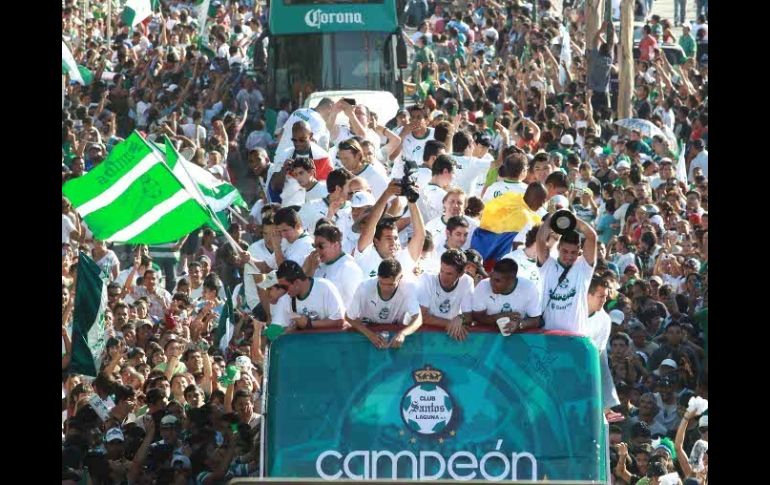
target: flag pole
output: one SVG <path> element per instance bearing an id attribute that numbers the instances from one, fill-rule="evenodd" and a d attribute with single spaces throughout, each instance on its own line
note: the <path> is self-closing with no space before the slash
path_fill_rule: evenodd
<path id="1" fill-rule="evenodd" d="M 250 223 L 239 214 L 230 206 L 227 208 L 233 216 L 235 216 L 238 220 L 244 224 L 248 224 Z"/>
<path id="2" fill-rule="evenodd" d="M 226 239 L 236 253 L 236 254 L 240 254 L 243 250 L 230 235 L 216 216 L 213 210 L 206 201 L 197 184 L 183 163 L 184 158 L 181 156 L 180 163 L 182 168 L 194 187 L 197 194 L 203 202 L 203 206 L 208 212 L 212 220 L 217 227 L 224 235 Z M 257 266 L 250 259 L 246 264 L 251 264 L 254 268 L 261 272 Z M 164 143 L 168 138 L 164 136 Z"/>

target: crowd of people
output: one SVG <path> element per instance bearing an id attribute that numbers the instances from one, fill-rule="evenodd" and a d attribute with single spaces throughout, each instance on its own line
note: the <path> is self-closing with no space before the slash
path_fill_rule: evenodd
<path id="1" fill-rule="evenodd" d="M 281 103 L 274 129 L 268 129 L 260 54 L 268 10 L 257 1 L 212 2 L 203 42 L 194 3 L 162 0 L 149 20 L 132 28 L 121 22 L 116 2 L 109 19 L 106 1 L 63 0 L 63 37 L 78 62 L 96 74 L 90 85 L 67 82 L 62 106 L 62 182 L 87 174 L 135 130 L 151 141 L 167 136 L 185 158 L 238 187 L 250 207 L 249 213 L 233 211 L 226 233 L 207 226 L 168 244 L 134 246 L 96 240 L 66 197 L 62 203 L 62 481 L 75 484 L 87 474 L 92 483 L 224 483 L 232 477 L 259 476 L 262 386 L 265 345 L 282 334 L 322 328 L 358 332 L 379 349 L 399 349 L 421 326 L 442 328 L 451 339 L 466 340 L 469 328 L 491 326 L 505 335 L 558 329 L 590 337 L 601 359 L 604 409 L 610 422 L 612 484 L 708 483 L 708 414 L 690 404 L 693 397 L 708 398 L 708 61 L 694 46 L 708 40 L 707 2 L 700 2 L 691 26 L 684 12 L 674 23 L 687 26 L 677 41 L 669 21 L 647 12 L 639 59 L 634 63 L 633 128 L 617 123 L 619 48 L 609 20 L 587 39 L 583 9 L 554 10 L 548 0 L 538 1 L 536 19 L 531 4 L 519 1 L 407 2 L 407 18 L 418 30 L 407 37 L 414 56 L 406 84 L 411 103 L 391 120 L 380 120 L 365 104 L 325 98 L 311 108 L 292 109 L 291 101 Z M 78 254 L 82 251 L 94 260 L 107 280 L 106 348 L 97 377 L 69 372 Z M 518 201 L 516 211 L 532 222 L 516 232 L 497 256 L 490 256 L 484 211 L 505 201 Z M 671 41 L 681 44 L 689 57 L 673 66 L 662 50 Z M 234 308 L 233 330 L 223 337 L 217 330 L 228 299 Z M 556 210 L 571 210 L 575 224 L 566 230 L 551 222 Z M 394 326 L 390 334 L 373 330 L 375 323 Z"/>

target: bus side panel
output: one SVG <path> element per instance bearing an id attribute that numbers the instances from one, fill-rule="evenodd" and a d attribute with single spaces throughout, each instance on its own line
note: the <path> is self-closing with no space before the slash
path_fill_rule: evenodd
<path id="1" fill-rule="evenodd" d="M 474 473 L 476 478 L 591 480 L 605 479 L 606 437 L 603 432 L 598 355 L 588 338 L 539 334 L 521 334 L 503 338 L 499 334 L 471 333 L 465 342 L 456 342 L 441 332 L 420 332 L 407 338 L 401 350 L 378 350 L 364 337 L 356 333 L 292 334 L 281 337 L 272 345 L 268 385 L 267 447 L 268 451 L 267 477 L 376 478 L 448 478 Z"/>

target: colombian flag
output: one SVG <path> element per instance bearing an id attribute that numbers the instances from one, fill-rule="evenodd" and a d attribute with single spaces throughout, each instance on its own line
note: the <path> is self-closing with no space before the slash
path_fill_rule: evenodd
<path id="1" fill-rule="evenodd" d="M 482 214 L 480 225 L 473 233 L 471 247 L 479 252 L 484 259 L 484 266 L 489 272 L 497 260 L 511 251 L 513 241 L 519 232 L 528 226 L 537 225 L 540 221 L 540 217 L 528 207 L 524 201 L 523 194 L 509 192 L 494 199 L 487 204 Z"/>

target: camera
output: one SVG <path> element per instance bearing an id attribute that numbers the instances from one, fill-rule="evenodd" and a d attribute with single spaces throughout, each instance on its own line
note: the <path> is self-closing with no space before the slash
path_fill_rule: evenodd
<path id="1" fill-rule="evenodd" d="M 411 166 L 407 164 L 404 168 L 404 175 L 399 182 L 400 188 L 401 186 L 402 195 L 406 197 L 409 203 L 416 203 L 420 196 L 415 183 L 412 177 L 412 175 L 415 169 Z"/>

